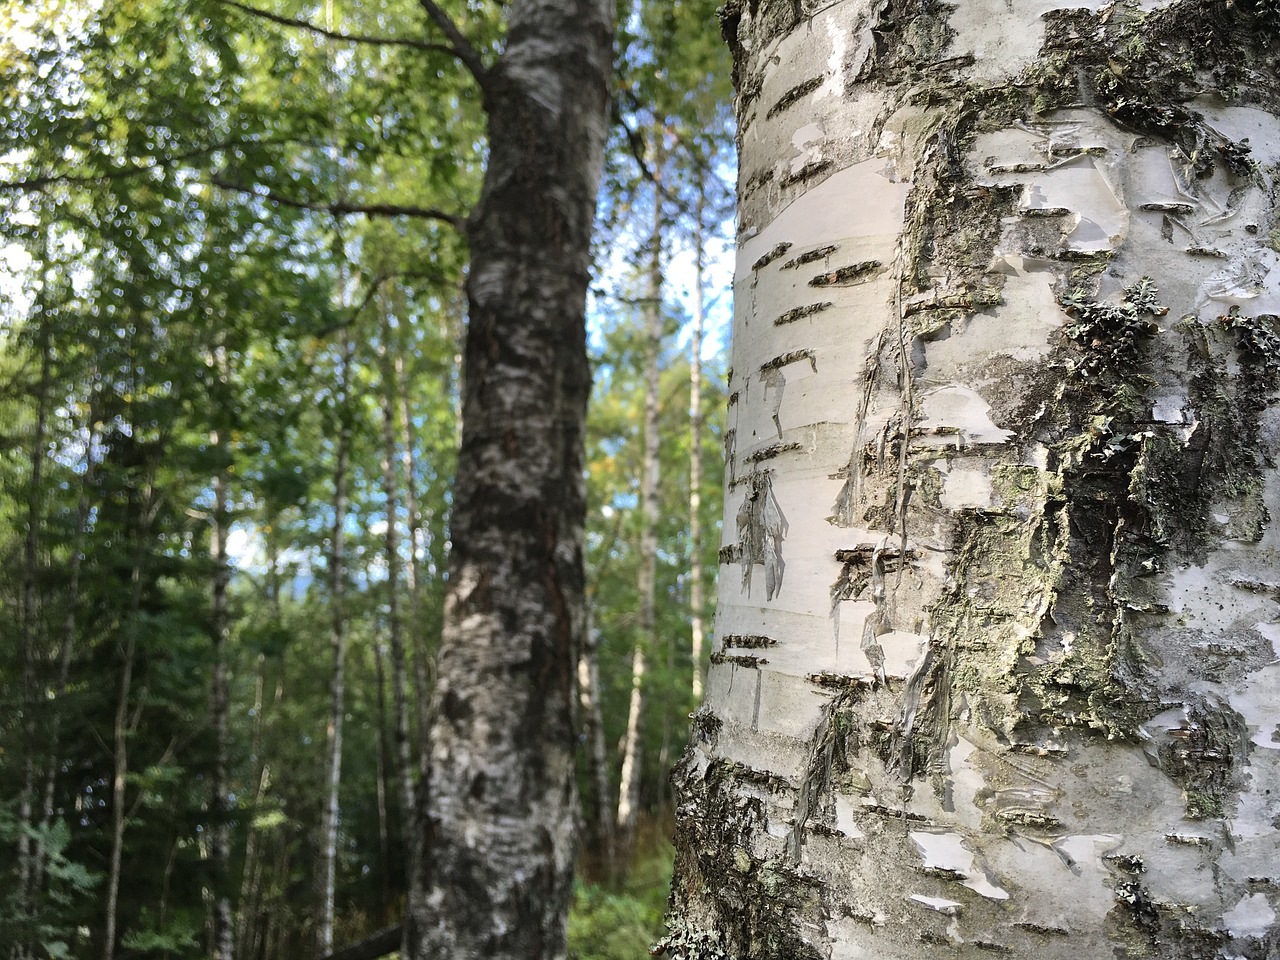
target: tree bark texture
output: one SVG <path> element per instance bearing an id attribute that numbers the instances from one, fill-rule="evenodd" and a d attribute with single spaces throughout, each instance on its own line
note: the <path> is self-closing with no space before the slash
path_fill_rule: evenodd
<path id="1" fill-rule="evenodd" d="M 469 321 L 465 344 L 461 444 L 453 510 L 449 588 L 432 710 L 428 788 L 423 791 L 425 906 L 413 914 L 407 954 L 419 958 L 531 958 L 563 956 L 576 830 L 573 706 L 576 664 L 583 626 L 584 420 L 590 381 L 585 332 L 585 300 L 590 268 L 589 244 L 606 132 L 614 10 L 612 0 L 525 0 L 511 5 L 505 51 L 483 77 L 490 157 L 480 200 L 467 225 L 472 257 L 468 281 Z"/>
<path id="2" fill-rule="evenodd" d="M 945 7 L 906 0 L 730 2 L 722 24 L 734 52 L 740 151 L 739 236 L 722 571 L 708 692 L 676 779 L 680 807 L 669 956 L 864 958 L 977 957 L 1276 957 L 1280 841 L 1280 537 L 1279 280 L 1274 183 L 1280 158 L 1280 91 L 1272 46 L 1280 24 L 1274 5 L 1185 0 L 1127 5 L 980 0 Z"/>

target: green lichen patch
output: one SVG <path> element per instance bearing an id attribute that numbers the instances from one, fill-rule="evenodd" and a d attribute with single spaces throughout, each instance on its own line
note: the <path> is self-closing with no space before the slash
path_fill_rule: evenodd
<path id="1" fill-rule="evenodd" d="M 797 933 L 803 922 L 817 923 L 823 914 L 823 883 L 778 860 L 752 854 L 754 837 L 766 831 L 765 801 L 739 788 L 742 767 L 714 759 L 701 774 L 689 753 L 671 777 L 682 802 L 677 812 L 675 877 L 672 893 L 672 934 L 660 944 L 670 955 L 695 960 L 713 960 L 718 956 L 688 951 L 717 949 L 736 960 L 762 960 L 787 957 L 799 960 L 818 960 L 820 954 Z M 717 931 L 719 943 L 697 935 L 697 931 Z M 673 948 L 686 950 L 684 954 L 670 953 Z"/>
<path id="2" fill-rule="evenodd" d="M 1182 785 L 1187 819 L 1194 820 L 1217 818 L 1225 815 L 1224 805 L 1239 785 L 1240 770 L 1248 754 L 1248 731 L 1244 721 L 1227 703 L 1204 700 L 1191 705 L 1182 724 L 1169 732 L 1169 738 L 1159 751 L 1160 767 Z"/>
<path id="3" fill-rule="evenodd" d="M 1238 305 L 1233 305 L 1227 314 L 1219 317 L 1219 322 L 1235 335 L 1236 343 L 1245 365 L 1258 368 L 1262 375 L 1274 379 L 1280 372 L 1280 317 L 1273 315 L 1243 316 Z"/>
<path id="4" fill-rule="evenodd" d="M 1097 302 L 1082 288 L 1076 288 L 1063 295 L 1059 302 L 1073 321 L 1064 328 L 1064 334 L 1082 348 L 1081 355 L 1067 362 L 1067 373 L 1078 380 L 1102 381 L 1101 386 L 1112 394 L 1131 383 L 1132 374 L 1144 363 L 1145 343 L 1160 330 L 1154 317 L 1166 315 L 1169 309 L 1160 304 L 1154 282 L 1147 276 L 1127 288 L 1120 304 Z"/>
<path id="5" fill-rule="evenodd" d="M 701 928 L 691 924 L 687 918 L 677 915 L 669 915 L 664 921 L 669 932 L 649 950 L 650 956 L 665 956 L 675 960 L 732 960 L 726 951 L 719 931 Z"/>

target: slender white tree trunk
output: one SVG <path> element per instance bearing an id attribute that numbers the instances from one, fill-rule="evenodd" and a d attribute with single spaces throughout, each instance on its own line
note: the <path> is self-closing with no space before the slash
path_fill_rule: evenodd
<path id="1" fill-rule="evenodd" d="M 616 830 L 619 867 L 625 870 L 630 858 L 635 837 L 643 776 L 643 733 L 647 692 L 648 657 L 656 651 L 656 631 L 655 626 L 659 461 L 659 381 L 662 338 L 662 232 L 663 224 L 661 192 L 655 188 L 653 218 L 649 240 L 650 258 L 644 310 L 645 322 L 645 384 L 639 505 L 641 510 L 640 565 L 637 583 L 640 605 L 636 642 L 633 648 L 631 690 L 620 780 Z"/>
<path id="2" fill-rule="evenodd" d="M 330 713 L 326 729 L 325 778 L 325 802 L 321 826 L 319 871 L 317 878 L 321 912 L 317 925 L 316 942 L 317 956 L 324 956 L 332 952 L 337 840 L 339 825 L 342 746 L 345 705 L 345 674 L 347 641 L 345 600 L 347 577 L 345 553 L 345 527 L 348 502 L 348 473 L 351 438 L 349 402 L 349 383 L 353 344 L 344 328 L 339 346 L 338 380 L 335 390 L 339 426 L 334 474 L 334 521 L 330 533 L 329 582 L 331 611 L 330 642 L 332 664 L 330 676 Z"/>
<path id="3" fill-rule="evenodd" d="M 226 474 L 220 471 L 212 478 L 214 501 L 212 523 L 211 559 L 213 564 L 210 605 L 213 662 L 210 695 L 210 715 L 214 733 L 214 758 L 210 788 L 210 812 L 212 820 L 211 854 L 215 891 L 213 904 L 212 953 L 214 960 L 230 960 L 234 955 L 234 922 L 230 895 L 231 825 L 229 803 L 229 776 L 230 718 L 227 640 L 229 623 L 228 598 L 230 571 L 227 542 L 231 530 Z M 211 446 L 224 454 L 227 450 L 224 432 L 214 431 L 211 437 Z M 219 376 L 225 375 L 225 357 L 215 356 L 214 366 Z"/>
<path id="4" fill-rule="evenodd" d="M 610 870 L 614 861 L 614 815 L 601 698 L 601 684 L 599 664 L 599 644 L 593 621 L 593 608 L 588 597 L 583 641 L 578 666 L 579 715 L 583 738 L 586 743 L 589 793 L 586 805 L 590 818 L 590 830 L 599 864 Z"/>
<path id="5" fill-rule="evenodd" d="M 401 561 L 398 531 L 399 485 L 397 476 L 396 419 L 396 378 L 387 345 L 392 337 L 391 315 L 385 297 L 380 297 L 381 317 L 381 360 L 382 386 L 381 401 L 383 453 L 381 466 L 386 507 L 386 527 L 384 550 L 388 581 L 388 625 L 396 765 L 398 775 L 401 827 L 408 855 L 406 864 L 411 913 L 422 896 L 422 880 L 420 866 L 421 845 L 414 833 L 418 828 L 415 775 L 417 764 L 411 739 L 408 694 L 408 666 L 400 599 Z"/>
<path id="6" fill-rule="evenodd" d="M 670 955 L 701 957 L 718 938 L 729 956 L 852 957 L 1273 957 L 1279 948 L 1280 780 L 1280 535 L 1272 519 L 1280 499 L 1280 319 L 1273 176 L 1280 157 L 1280 101 L 1269 54 L 1280 19 L 1268 4 L 1145 3 L 1135 7 L 975 0 L 951 6 L 859 0 L 813 4 L 731 2 L 722 21 L 735 55 L 741 167 L 727 501 L 713 668 L 677 782 L 680 802 Z"/>
<path id="7" fill-rule="evenodd" d="M 402 342 L 393 359 L 395 384 L 399 394 L 399 424 L 402 468 L 405 476 L 405 505 L 409 549 L 405 570 L 410 606 L 406 620 L 412 654 L 417 727 L 415 745 L 420 767 L 425 766 L 427 729 L 429 724 L 430 678 L 426 639 L 422 627 L 422 585 L 419 552 L 422 545 L 422 523 L 418 505 L 414 432 L 409 393 L 409 384 L 403 357 L 405 346 Z"/>
<path id="8" fill-rule="evenodd" d="M 701 519 L 702 451 L 702 433 L 704 426 L 702 394 L 702 348 L 705 320 L 704 282 L 706 241 L 704 223 L 705 194 L 699 192 L 696 209 L 695 240 L 695 281 L 693 327 L 690 350 L 690 485 L 689 489 L 690 587 L 691 659 L 692 663 L 691 690 L 694 701 L 701 700 L 703 692 L 704 611 L 705 603 L 702 565 L 703 539 Z"/>

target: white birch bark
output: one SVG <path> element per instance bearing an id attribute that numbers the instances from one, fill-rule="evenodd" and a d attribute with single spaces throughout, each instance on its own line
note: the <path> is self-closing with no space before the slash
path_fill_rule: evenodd
<path id="1" fill-rule="evenodd" d="M 693 327 L 690 350 L 690 488 L 689 497 L 690 575 L 691 689 L 693 700 L 700 701 L 703 694 L 703 676 L 702 663 L 705 640 L 704 617 L 705 599 L 702 568 L 703 540 L 701 519 L 702 451 L 702 435 L 704 424 L 702 393 L 702 348 L 705 320 L 704 282 L 705 264 L 705 228 L 704 223 L 705 195 L 700 192 L 697 200 L 695 232 L 695 281 Z"/>
<path id="2" fill-rule="evenodd" d="M 641 512 L 640 565 L 637 582 L 640 605 L 636 640 L 633 649 L 630 699 L 620 778 L 616 831 L 620 869 L 624 870 L 630 859 L 639 811 L 643 771 L 643 741 L 647 694 L 648 657 L 657 651 L 655 604 L 656 589 L 659 459 L 659 369 L 662 335 L 662 197 L 655 188 L 653 218 L 649 240 L 650 258 L 644 310 L 645 322 L 645 386 L 639 502 Z M 660 184 L 661 163 L 657 165 Z"/>
<path id="3" fill-rule="evenodd" d="M 348 473 L 351 438 L 350 414 L 348 410 L 350 366 L 353 352 L 353 345 L 345 329 L 340 333 L 338 380 L 335 390 L 339 421 L 334 479 L 334 521 L 330 533 L 329 571 L 331 672 L 329 685 L 330 713 L 326 727 L 325 772 L 325 801 L 322 815 L 320 861 L 316 880 L 321 908 L 316 930 L 316 956 L 324 956 L 332 951 L 336 865 L 336 849 L 340 818 L 340 793 L 342 748 L 345 707 L 345 675 L 347 642 L 345 597 L 347 582 L 345 550 L 345 527 L 348 502 Z"/>
<path id="4" fill-rule="evenodd" d="M 214 759 L 210 785 L 211 855 L 215 888 L 213 903 L 211 954 L 214 960 L 231 960 L 234 955 L 234 922 L 231 899 L 228 893 L 230 886 L 231 834 L 229 784 L 230 712 L 227 641 L 229 625 L 228 594 L 231 574 L 227 546 L 231 522 L 227 492 L 227 476 L 221 470 L 212 479 L 214 498 L 211 532 L 211 558 L 213 566 L 210 599 L 210 613 L 213 656 L 210 696 L 210 720 L 214 734 Z M 210 438 L 212 449 L 226 452 L 225 434 L 214 430 Z M 225 356 L 220 348 L 212 363 L 220 376 L 226 376 Z"/>
<path id="5" fill-rule="evenodd" d="M 980 0 L 945 7 L 866 0 L 812 2 L 731 2 L 723 24 L 735 54 L 740 146 L 740 218 L 724 540 L 712 669 L 677 782 L 680 803 L 670 956 L 783 956 L 909 960 L 924 957 L 1273 957 L 1279 948 L 1280 780 L 1280 535 L 1271 519 L 1279 502 L 1280 287 L 1273 180 L 1280 155 L 1280 99 L 1274 74 L 1252 68 L 1279 24 L 1268 6 L 1146 2 L 1133 6 Z"/>

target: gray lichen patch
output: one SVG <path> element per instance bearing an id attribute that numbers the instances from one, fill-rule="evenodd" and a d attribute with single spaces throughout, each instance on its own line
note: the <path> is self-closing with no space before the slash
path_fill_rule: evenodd
<path id="1" fill-rule="evenodd" d="M 789 242 L 783 242 L 776 245 L 769 251 L 761 256 L 752 264 L 752 271 L 758 271 L 785 255 L 788 250 L 794 245 Z"/>
<path id="2" fill-rule="evenodd" d="M 793 442 L 772 444 L 764 448 L 754 451 L 745 458 L 747 463 L 758 463 L 775 458 L 789 452 L 803 450 L 802 444 Z"/>
<path id="3" fill-rule="evenodd" d="M 766 115 L 766 119 L 772 119 L 780 113 L 791 107 L 823 85 L 825 77 L 817 76 L 804 81 L 788 90 L 770 107 Z"/>
<path id="4" fill-rule="evenodd" d="M 811 317 L 833 306 L 829 300 L 793 308 L 786 311 L 773 320 L 774 326 L 782 326 L 803 319 Z"/>
<path id="5" fill-rule="evenodd" d="M 781 269 L 794 269 L 803 265 L 826 259 L 840 248 L 835 244 L 827 244 L 793 258 L 782 265 Z"/>
<path id="6" fill-rule="evenodd" d="M 840 286 L 848 286 L 866 282 L 879 274 L 884 265 L 878 260 L 870 260 L 847 265 L 809 279 L 809 286 L 817 287 Z"/>
<path id="7" fill-rule="evenodd" d="M 817 370 L 816 356 L 813 351 L 805 349 L 793 351 L 773 358 L 761 364 L 759 369 L 762 374 L 771 370 L 776 370 L 793 363 L 808 361 L 812 369 L 816 374 Z"/>
<path id="8" fill-rule="evenodd" d="M 770 647 L 777 644 L 776 639 L 758 634 L 729 634 L 721 638 L 722 647 L 726 649 L 731 648 L 753 649 Z"/>
<path id="9" fill-rule="evenodd" d="M 753 655 L 731 655 L 718 651 L 711 654 L 710 662 L 717 665 L 728 664 L 751 669 L 755 669 L 768 663 L 767 659 Z"/>
<path id="10" fill-rule="evenodd" d="M 782 549 L 787 530 L 787 522 L 774 493 L 771 473 L 767 470 L 754 473 L 747 478 L 748 490 L 737 513 L 738 559 L 742 569 L 742 589 L 750 594 L 754 566 L 758 564 L 764 565 L 766 600 L 771 600 L 782 588 L 785 570 Z"/>

